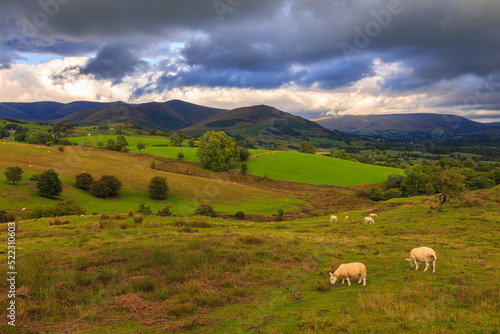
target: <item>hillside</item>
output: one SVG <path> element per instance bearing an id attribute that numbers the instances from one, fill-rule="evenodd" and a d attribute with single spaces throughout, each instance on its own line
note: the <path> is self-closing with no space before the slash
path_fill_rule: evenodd
<path id="1" fill-rule="evenodd" d="M 91 109 L 82 110 L 62 118 L 53 120 L 55 122 L 72 123 L 84 125 L 96 125 L 102 123 L 127 123 L 139 125 L 148 128 L 152 128 L 174 130 L 178 130 L 213 117 L 225 111 L 224 110 L 197 105 L 178 100 L 174 100 L 161 103 L 154 102 L 141 104 L 115 103 Z"/>
<path id="2" fill-rule="evenodd" d="M 4 103 L 0 103 L 0 119 L 6 117 L 25 120 L 41 121 L 45 121 L 64 117 L 70 114 L 83 110 L 108 104 L 105 103 L 82 101 L 77 101 L 69 103 L 48 102 L 44 101 L 45 102 L 21 103 L 14 103 L 8 102 Z"/>
<path id="3" fill-rule="evenodd" d="M 218 116 L 192 126 L 182 129 L 181 132 L 196 136 L 200 135 L 209 130 L 219 131 L 223 131 L 233 136 L 249 137 L 261 140 L 283 138 L 292 141 L 304 140 L 304 138 L 322 138 L 334 140 L 342 140 L 346 137 L 338 132 L 332 132 L 328 130 L 316 123 L 295 115 L 281 111 L 273 107 L 264 105 L 251 106 L 239 108 L 227 111 Z"/>
<path id="4" fill-rule="evenodd" d="M 417 113 L 413 114 L 399 114 L 377 115 L 350 115 L 326 117 L 313 119 L 319 124 L 331 130 L 336 130 L 356 134 L 375 134 L 379 132 L 415 132 L 430 133 L 440 131 L 447 133 L 460 134 L 466 134 L 477 133 L 494 130 L 500 128 L 499 124 L 492 124 L 476 122 L 460 116 L 425 113 Z"/>

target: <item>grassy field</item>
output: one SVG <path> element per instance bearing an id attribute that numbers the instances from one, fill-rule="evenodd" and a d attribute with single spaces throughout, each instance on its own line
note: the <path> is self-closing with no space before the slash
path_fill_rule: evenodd
<path id="1" fill-rule="evenodd" d="M 463 200 L 447 203 L 443 214 L 436 213 L 436 199 L 428 197 L 397 199 L 379 203 L 370 210 L 336 212 L 338 217 L 350 216 L 349 220 L 330 224 L 327 216 L 271 223 L 244 222 L 211 218 L 169 218 L 147 217 L 139 224 L 125 215 L 69 217 L 18 222 L 16 235 L 17 265 L 17 327 L 5 326 L 7 299 L 4 294 L 0 302 L 1 333 L 244 333 L 488 333 L 499 333 L 500 289 L 498 284 L 500 268 L 498 209 L 500 202 L 500 186 L 492 189 L 467 194 Z M 367 265 L 367 285 L 330 283 L 328 273 L 341 263 L 361 261 Z M 436 273 L 414 271 L 405 260 L 411 248 L 420 246 L 434 247 L 438 256 Z M 362 217 L 374 211 L 378 214 L 375 225 L 362 225 Z M 7 280 L 1 280 L 2 292 L 7 290 Z M 0 270 L 7 272 L 6 261 L 1 261 Z"/>
<path id="2" fill-rule="evenodd" d="M 126 136 L 126 139 L 129 144 L 128 148 L 132 152 L 139 152 L 137 148 L 137 143 L 142 143 L 146 145 L 146 148 L 141 151 L 141 152 L 166 157 L 176 158 L 178 153 L 181 152 L 185 155 L 184 160 L 199 162 L 199 159 L 196 155 L 197 147 L 189 147 L 188 142 L 184 140 L 182 147 L 164 146 L 154 146 L 157 145 L 172 145 L 168 139 L 159 137 L 139 136 Z M 98 141 L 102 141 L 105 144 L 109 139 L 116 140 L 117 135 L 95 135 L 87 137 L 68 137 L 69 142 L 80 144 L 85 141 L 90 141 L 94 146 Z M 268 150 L 252 149 L 250 151 L 251 156 L 263 153 L 269 152 Z"/>
<path id="3" fill-rule="evenodd" d="M 17 213 L 24 207 L 30 210 L 37 206 L 54 205 L 57 201 L 38 196 L 34 181 L 29 180 L 30 176 L 52 167 L 59 173 L 64 185 L 60 199 L 74 199 L 83 204 L 88 213 L 110 213 L 119 212 L 126 213 L 130 209 L 137 210 L 141 202 L 150 207 L 154 212 L 169 205 L 175 214 L 192 215 L 197 206 L 202 203 L 210 203 L 219 213 L 232 214 L 240 210 L 249 213 L 271 214 L 276 212 L 278 208 L 288 211 L 299 207 L 304 201 L 277 191 L 259 189 L 221 179 L 217 174 L 201 177 L 171 173 L 150 169 L 150 163 L 154 158 L 146 154 L 124 153 L 110 151 L 89 149 L 69 145 L 63 153 L 59 153 L 56 147 L 51 147 L 5 142 L 0 144 L 0 171 L 10 166 L 19 166 L 24 170 L 23 181 L 14 185 L 6 181 L 3 171 L 0 175 L 0 208 L 4 208 L 13 213 Z M 117 176 L 124 185 L 117 198 L 105 199 L 95 198 L 87 192 L 74 187 L 74 176 L 85 171 L 97 178 L 104 174 Z M 166 177 L 170 189 L 167 201 L 156 201 L 149 198 L 147 188 L 150 179 L 157 175 Z"/>
<path id="4" fill-rule="evenodd" d="M 350 161 L 317 155 L 292 152 L 280 152 L 272 154 L 264 155 L 252 158 L 248 162 L 248 172 L 257 175 L 266 175 L 269 177 L 292 181 L 305 182 L 317 184 L 322 184 L 344 186 L 351 186 L 363 184 L 378 183 L 385 183 L 389 174 L 402 174 L 405 172 L 401 169 L 391 168 L 358 163 Z"/>

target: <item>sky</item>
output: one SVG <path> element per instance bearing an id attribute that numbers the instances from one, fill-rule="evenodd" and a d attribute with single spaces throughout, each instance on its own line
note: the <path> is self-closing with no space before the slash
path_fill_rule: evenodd
<path id="1" fill-rule="evenodd" d="M 500 0 L 156 0 L 0 0 L 0 102 L 72 101 L 81 100 L 109 102 L 118 101 L 137 103 L 178 99 L 211 107 L 228 108 L 265 104 L 308 118 L 343 115 L 429 112 L 460 115 L 481 122 L 500 122 Z"/>

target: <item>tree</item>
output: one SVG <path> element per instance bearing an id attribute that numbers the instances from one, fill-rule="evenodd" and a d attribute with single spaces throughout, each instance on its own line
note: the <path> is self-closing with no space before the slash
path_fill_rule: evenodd
<path id="1" fill-rule="evenodd" d="M 241 148 L 239 149 L 240 159 L 242 161 L 247 161 L 250 156 L 250 153 L 248 149 L 246 148 Z"/>
<path id="2" fill-rule="evenodd" d="M 116 150 L 118 151 L 120 151 L 124 148 L 122 147 L 127 147 L 129 144 L 123 135 L 118 135 L 116 141 Z"/>
<path id="3" fill-rule="evenodd" d="M 344 150 L 346 149 L 340 149 L 339 152 L 338 150 L 334 156 L 336 158 L 337 158 L 345 160 L 352 160 L 351 156 Z"/>
<path id="4" fill-rule="evenodd" d="M 247 174 L 248 170 L 248 167 L 246 163 L 242 163 L 240 166 L 240 173 L 243 174 Z"/>
<path id="5" fill-rule="evenodd" d="M 399 174 L 389 174 L 387 178 L 386 185 L 387 189 L 400 188 L 401 185 L 404 180 L 404 176 Z"/>
<path id="6" fill-rule="evenodd" d="M 93 177 L 88 173 L 84 172 L 81 173 L 75 176 L 75 186 L 78 188 L 86 190 L 89 190 L 91 186 L 95 181 Z"/>
<path id="7" fill-rule="evenodd" d="M 195 141 L 192 137 L 191 139 L 189 139 L 188 143 L 190 147 L 195 147 Z"/>
<path id="8" fill-rule="evenodd" d="M 218 132 L 213 131 L 209 131 L 204 134 L 199 143 L 197 155 L 200 159 L 202 167 L 215 171 L 225 171 L 235 166 L 239 159 L 239 153 L 238 146 L 235 140 L 231 138 L 222 131 Z"/>
<path id="9" fill-rule="evenodd" d="M 430 195 L 434 194 L 439 191 L 434 180 L 431 175 L 431 171 L 430 166 L 422 165 L 417 165 L 408 168 L 404 171 L 406 176 L 401 184 L 401 189 L 403 196 L 407 197 L 412 196 L 423 194 Z"/>
<path id="10" fill-rule="evenodd" d="M 246 138 L 239 142 L 239 146 L 242 147 L 250 149 L 256 149 L 256 147 L 253 140 L 250 138 Z"/>
<path id="11" fill-rule="evenodd" d="M 63 146 L 59 146 L 58 149 L 59 152 L 62 153 L 63 153 L 65 149 L 64 148 Z"/>
<path id="12" fill-rule="evenodd" d="M 305 153 L 314 154 L 316 151 L 315 147 L 308 141 L 302 141 L 300 144 L 300 151 L 301 153 Z"/>
<path id="13" fill-rule="evenodd" d="M 456 167 L 451 167 L 449 168 L 436 169 L 434 173 L 433 177 L 437 186 L 439 190 L 440 194 L 438 198 L 438 212 L 442 212 L 444 210 L 442 208 L 448 198 L 459 198 L 465 189 L 465 176 L 460 173 L 460 169 Z"/>
<path id="14" fill-rule="evenodd" d="M 177 134 L 173 134 L 170 138 L 170 143 L 175 146 L 182 146 L 182 144 L 183 140 L 181 136 Z"/>
<path id="15" fill-rule="evenodd" d="M 180 160 L 183 160 L 185 156 L 184 153 L 180 152 L 177 154 L 177 158 Z"/>
<path id="16" fill-rule="evenodd" d="M 160 200 L 164 200 L 167 198 L 167 194 L 169 189 L 165 177 L 156 176 L 151 179 L 149 184 L 148 187 L 148 191 L 152 199 Z"/>
<path id="17" fill-rule="evenodd" d="M 62 191 L 62 183 L 60 179 L 58 174 L 52 168 L 43 172 L 38 176 L 38 180 L 36 186 L 39 191 L 41 196 L 45 197 L 52 198 L 59 196 Z"/>
<path id="18" fill-rule="evenodd" d="M 11 222 L 15 221 L 15 217 L 11 214 L 7 213 L 8 212 L 4 210 L 0 210 L 0 223 L 4 223 Z"/>
<path id="19" fill-rule="evenodd" d="M 8 167 L 4 172 L 5 175 L 8 181 L 12 181 L 14 185 L 16 181 L 17 182 L 18 182 L 22 180 L 22 176 L 23 172 L 21 168 L 17 166 L 13 167 Z"/>
<path id="20" fill-rule="evenodd" d="M 138 143 L 136 147 L 137 147 L 137 150 L 138 148 L 141 154 L 141 150 L 146 148 L 146 145 L 143 143 Z"/>
<path id="21" fill-rule="evenodd" d="M 90 192 L 95 196 L 99 198 L 105 198 L 117 195 L 123 184 L 114 176 L 110 175 L 102 175 L 100 179 L 94 182 L 90 187 Z"/>

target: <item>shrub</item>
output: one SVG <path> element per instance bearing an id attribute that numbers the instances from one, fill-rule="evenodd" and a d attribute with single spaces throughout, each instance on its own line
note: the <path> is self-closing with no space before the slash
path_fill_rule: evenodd
<path id="1" fill-rule="evenodd" d="M 90 192 L 95 196 L 99 198 L 105 198 L 117 195 L 123 184 L 114 176 L 110 175 L 103 175 L 100 179 L 94 182 L 90 187 Z"/>
<path id="2" fill-rule="evenodd" d="M 135 223 L 138 224 L 142 224 L 143 220 L 144 220 L 144 216 L 141 214 L 140 214 L 134 217 L 134 219 Z"/>
<path id="3" fill-rule="evenodd" d="M 0 210 L 0 223 L 4 223 L 11 222 L 15 221 L 15 219 L 13 215 L 8 213 L 4 210 Z"/>
<path id="4" fill-rule="evenodd" d="M 246 148 L 241 148 L 239 149 L 240 159 L 242 161 L 246 161 L 250 157 L 250 153 L 248 149 Z"/>
<path id="5" fill-rule="evenodd" d="M 183 160 L 185 156 L 184 153 L 180 152 L 177 154 L 177 158 L 180 160 Z"/>
<path id="6" fill-rule="evenodd" d="M 134 213 L 132 209 L 129 209 L 128 214 L 129 217 L 131 217 L 135 214 Z"/>
<path id="7" fill-rule="evenodd" d="M 39 207 L 34 208 L 32 212 L 26 216 L 29 218 L 33 218 L 36 219 L 46 217 L 52 217 L 72 215 L 80 215 L 85 214 L 85 209 L 77 202 L 72 199 L 67 199 L 62 202 L 58 203 L 54 206 L 45 208 Z"/>
<path id="8" fill-rule="evenodd" d="M 196 216 L 197 215 L 211 217 L 216 217 L 217 215 L 212 206 L 208 204 L 200 204 L 195 211 Z"/>
<path id="9" fill-rule="evenodd" d="M 152 215 L 152 212 L 150 206 L 148 206 L 146 207 L 144 203 L 141 203 L 138 210 L 137 209 L 137 213 L 144 215 L 148 215 L 146 216 Z"/>
<path id="10" fill-rule="evenodd" d="M 171 213 L 170 208 L 171 207 L 167 206 L 161 210 L 158 211 L 157 216 L 163 217 L 172 216 L 172 211 Z"/>
<path id="11" fill-rule="evenodd" d="M 245 217 L 245 213 L 243 211 L 240 211 L 236 212 L 234 216 L 236 217 L 234 218 L 240 219 L 244 219 Z"/>
<path id="12" fill-rule="evenodd" d="M 371 200 L 375 201 L 379 201 L 384 200 L 384 195 L 382 191 L 378 188 L 376 187 L 372 187 L 368 196 Z"/>
<path id="13" fill-rule="evenodd" d="M 52 168 L 41 173 L 37 182 L 36 187 L 39 191 L 40 195 L 44 197 L 53 198 L 59 196 L 62 191 L 62 183 L 58 175 Z"/>
<path id="14" fill-rule="evenodd" d="M 164 200 L 167 198 L 167 194 L 169 189 L 165 177 L 156 176 L 151 179 L 149 184 L 148 187 L 148 191 L 152 199 L 160 200 Z"/>
<path id="15" fill-rule="evenodd" d="M 388 175 L 386 183 L 387 189 L 400 188 L 401 185 L 404 179 L 404 177 L 403 175 L 395 174 L 392 174 Z"/>
<path id="16" fill-rule="evenodd" d="M 275 220 L 278 221 L 282 221 L 286 220 L 284 218 L 284 211 L 282 209 L 278 209 L 278 213 Z"/>
<path id="17" fill-rule="evenodd" d="M 247 174 L 248 170 L 248 167 L 246 163 L 242 163 L 240 166 L 240 173 L 243 174 Z"/>
<path id="18" fill-rule="evenodd" d="M 152 169 L 156 169 L 156 161 L 154 160 L 152 160 L 150 164 L 150 168 Z"/>
<path id="19" fill-rule="evenodd" d="M 76 175 L 75 178 L 75 186 L 78 188 L 86 190 L 89 190 L 93 182 L 95 182 L 94 178 L 88 173 L 84 172 L 81 173 Z"/>
<path id="20" fill-rule="evenodd" d="M 303 153 L 315 154 L 316 150 L 314 146 L 308 141 L 304 141 L 300 143 L 300 152 Z"/>
<path id="21" fill-rule="evenodd" d="M 56 218 L 56 219 L 49 221 L 49 225 L 55 225 L 55 226 L 67 224 L 69 223 L 69 220 L 61 220 L 60 218 Z"/>
<path id="22" fill-rule="evenodd" d="M 400 189 L 390 189 L 386 191 L 384 195 L 385 199 L 399 198 L 402 197 L 402 193 Z"/>

